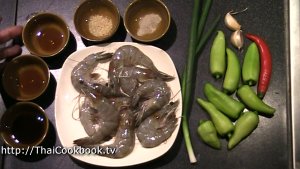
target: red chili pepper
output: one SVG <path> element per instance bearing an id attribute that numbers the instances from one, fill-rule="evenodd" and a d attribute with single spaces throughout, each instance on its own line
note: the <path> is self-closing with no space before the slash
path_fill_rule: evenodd
<path id="1" fill-rule="evenodd" d="M 268 88 L 271 76 L 272 68 L 272 62 L 271 53 L 269 48 L 265 41 L 263 39 L 256 35 L 250 34 L 249 33 L 245 35 L 247 38 L 255 42 L 257 45 L 259 49 L 260 53 L 260 64 L 261 66 L 259 80 L 257 90 L 257 95 L 261 98 L 263 98 Z"/>

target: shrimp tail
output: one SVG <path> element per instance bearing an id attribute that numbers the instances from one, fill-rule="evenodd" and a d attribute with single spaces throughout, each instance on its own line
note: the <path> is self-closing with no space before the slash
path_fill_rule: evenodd
<path id="1" fill-rule="evenodd" d="M 138 104 L 140 97 L 140 95 L 138 94 L 134 94 L 136 95 L 133 95 L 131 103 L 131 106 L 134 107 Z"/>
<path id="2" fill-rule="evenodd" d="M 100 62 L 100 63 L 104 63 L 111 59 L 113 55 L 113 53 L 105 53 L 102 51 L 94 54 L 96 56 L 96 60 Z"/>
<path id="3" fill-rule="evenodd" d="M 140 125 L 142 121 L 144 116 L 144 112 L 142 111 L 139 112 L 135 114 L 136 116 L 136 122 L 135 126 L 139 126 Z"/>
<path id="4" fill-rule="evenodd" d="M 97 138 L 97 137 L 92 136 L 90 137 L 85 137 L 77 139 L 73 141 L 73 144 L 80 146 L 86 146 L 91 145 L 100 144 L 108 140 L 108 138 L 111 138 L 108 136 L 104 137 L 100 138 L 102 137 Z"/>
<path id="5" fill-rule="evenodd" d="M 161 71 L 158 72 L 158 77 L 165 81 L 170 81 L 174 80 L 175 77 Z"/>
<path id="6" fill-rule="evenodd" d="M 77 139 L 73 141 L 73 144 L 75 144 L 79 146 L 90 145 L 95 144 L 95 141 L 90 138 L 92 137 L 85 137 L 83 138 Z"/>

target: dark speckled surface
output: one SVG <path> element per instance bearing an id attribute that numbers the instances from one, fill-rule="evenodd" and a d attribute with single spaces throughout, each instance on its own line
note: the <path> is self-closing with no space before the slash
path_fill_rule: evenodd
<path id="1" fill-rule="evenodd" d="M 197 124 L 200 119 L 208 119 L 207 114 L 194 102 L 189 120 L 191 132 L 190 134 L 198 162 L 190 165 L 181 131 L 179 134 L 176 142 L 169 152 L 160 158 L 145 164 L 140 165 L 128 168 L 167 168 L 171 169 L 175 168 L 228 169 L 284 169 L 291 168 L 292 161 L 291 152 L 290 116 L 288 100 L 289 95 L 288 91 L 289 87 L 288 64 L 288 43 L 286 43 L 287 27 L 287 0 L 237 0 L 225 1 L 215 0 L 212 5 L 211 12 L 208 19 L 208 26 L 217 15 L 223 16 L 216 29 L 224 31 L 228 40 L 231 33 L 224 27 L 223 17 L 229 10 L 240 10 L 248 7 L 247 11 L 236 16 L 242 25 L 244 32 L 250 32 L 258 35 L 264 38 L 269 45 L 273 58 L 273 70 L 272 78 L 269 90 L 264 99 L 265 102 L 273 106 L 277 109 L 275 116 L 271 118 L 261 116 L 259 125 L 252 135 L 231 151 L 226 150 L 226 140 L 222 140 L 222 150 L 215 150 L 203 144 L 196 133 Z M 172 19 L 172 23 L 169 32 L 160 40 L 150 44 L 161 48 L 167 51 L 173 60 L 177 69 L 179 74 L 182 74 L 187 54 L 188 42 L 193 2 L 192 0 L 180 0 L 174 1 L 168 0 L 164 0 L 171 13 Z M 47 11 L 60 14 L 68 23 L 73 36 L 69 43 L 69 47 L 64 53 L 64 58 L 75 50 L 79 50 L 90 44 L 84 42 L 77 33 L 74 28 L 73 21 L 73 13 L 80 0 L 34 0 L 30 1 L 24 0 L 18 0 L 17 24 L 24 24 L 27 16 L 38 11 Z M 15 157 L 11 155 L 5 155 L 4 164 L 4 169 L 54 169 L 52 168 L 63 169 L 98 168 L 72 159 L 67 155 L 49 155 L 42 158 L 34 157 L 31 160 L 27 158 Z M 55 60 L 47 61 L 51 67 L 51 72 L 53 76 L 53 86 L 49 90 L 49 98 L 45 97 L 35 101 L 44 105 L 53 127 L 48 142 L 44 145 L 51 146 L 57 146 L 61 145 L 58 137 L 55 132 L 54 103 L 54 97 L 56 81 L 60 74 L 60 68 L 63 60 L 56 63 Z M 209 56 L 209 49 L 213 40 L 210 39 L 203 51 L 199 59 L 195 92 L 195 97 L 204 97 L 202 90 L 204 82 L 210 82 L 220 87 L 222 83 L 222 79 L 217 81 L 210 76 L 208 64 Z M 133 41 L 126 33 L 122 25 L 117 35 L 107 42 L 116 41 Z M 122 16 L 124 16 L 125 7 L 131 1 L 127 0 L 113 0 L 117 5 Z M 240 52 L 239 56 L 242 62 L 244 52 Z M 245 39 L 246 46 L 251 42 Z M 228 42 L 228 47 L 234 49 Z M 3 95 L 4 100 L 10 100 Z M 28 53 L 24 47 L 24 53 Z"/>

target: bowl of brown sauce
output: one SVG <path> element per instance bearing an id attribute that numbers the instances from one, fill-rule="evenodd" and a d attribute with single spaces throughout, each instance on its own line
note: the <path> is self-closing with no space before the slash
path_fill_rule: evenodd
<path id="1" fill-rule="evenodd" d="M 133 38 L 139 41 L 144 42 L 151 42 L 159 39 L 166 34 L 170 26 L 171 18 L 170 13 L 166 5 L 160 0 L 135 0 L 129 4 L 125 11 L 124 20 L 124 24 L 127 31 Z"/>
<path id="2" fill-rule="evenodd" d="M 74 22 L 75 28 L 79 35 L 83 38 L 89 41 L 96 42 L 100 42 L 108 39 L 113 36 L 116 32 L 119 26 L 120 22 L 120 16 L 119 11 L 115 4 L 110 0 L 87 0 L 79 4 L 74 14 Z"/>
<path id="3" fill-rule="evenodd" d="M 5 91 L 8 95 L 16 100 L 21 101 L 27 101 L 35 99 L 42 95 L 48 86 L 50 78 L 50 72 L 48 67 L 44 60 L 37 56 L 29 55 L 22 55 L 13 59 L 8 63 L 4 69 L 2 76 L 2 84 Z"/>
<path id="4" fill-rule="evenodd" d="M 0 126 L 1 136 L 4 141 L 8 146 L 16 148 L 24 148 L 36 146 L 40 145 L 43 141 L 48 133 L 49 123 L 47 116 L 42 108 L 36 104 L 32 102 L 19 102 L 6 110 L 1 119 Z"/>
<path id="5" fill-rule="evenodd" d="M 69 28 L 65 21 L 59 16 L 55 14 L 51 13 L 37 13 L 30 18 L 25 25 L 22 34 L 22 38 L 24 44 L 31 54 L 36 55 L 42 57 L 50 57 L 56 55 L 62 51 L 66 46 L 68 42 L 70 34 Z"/>

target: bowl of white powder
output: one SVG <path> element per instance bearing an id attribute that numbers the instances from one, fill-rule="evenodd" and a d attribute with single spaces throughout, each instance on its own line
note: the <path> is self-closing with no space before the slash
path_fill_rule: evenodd
<path id="1" fill-rule="evenodd" d="M 117 30 L 119 26 L 120 22 L 120 16 L 119 11 L 116 6 L 112 1 L 108 0 L 86 0 L 79 5 L 76 10 L 74 16 L 74 23 L 76 31 L 80 34 L 80 36 L 87 40 L 92 41 L 103 41 L 109 39 Z"/>
<path id="2" fill-rule="evenodd" d="M 171 16 L 170 18 L 170 13 L 166 5 L 160 0 L 136 0 L 130 3 L 125 12 L 124 19 L 124 24 L 127 31 L 133 38 L 139 41 L 144 42 L 149 42 L 157 40 L 161 38 L 168 31 L 170 24 Z"/>

